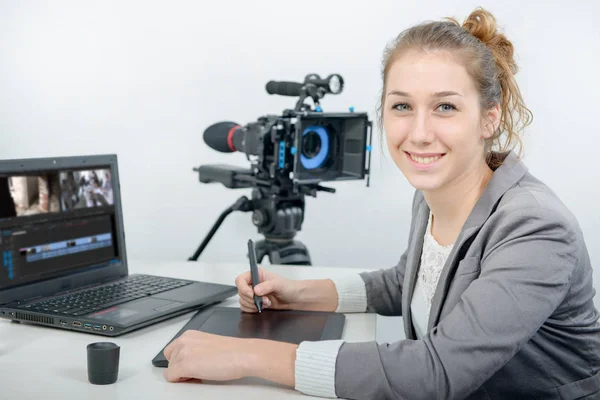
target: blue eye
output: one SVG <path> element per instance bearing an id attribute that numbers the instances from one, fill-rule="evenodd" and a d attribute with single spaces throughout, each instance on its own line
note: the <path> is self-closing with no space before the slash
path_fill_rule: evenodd
<path id="1" fill-rule="evenodd" d="M 391 108 L 395 109 L 399 111 L 408 111 L 410 106 L 408 104 L 404 103 L 398 103 L 400 104 L 396 104 Z"/>
<path id="2" fill-rule="evenodd" d="M 443 103 L 438 106 L 438 108 L 444 107 L 445 108 L 440 110 L 445 112 L 447 111 L 451 111 L 456 110 L 456 107 L 453 105 L 449 103 Z"/>

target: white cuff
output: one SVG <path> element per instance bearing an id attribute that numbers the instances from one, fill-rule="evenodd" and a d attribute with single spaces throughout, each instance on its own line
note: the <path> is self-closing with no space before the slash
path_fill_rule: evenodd
<path id="1" fill-rule="evenodd" d="M 366 286 L 364 281 L 359 274 L 352 274 L 339 278 L 331 278 L 336 288 L 338 295 L 338 305 L 336 312 L 346 313 L 357 312 L 366 312 L 367 306 Z"/>
<path id="2" fill-rule="evenodd" d="M 325 397 L 337 398 L 335 391 L 335 370 L 337 357 L 339 349 L 344 342 L 343 340 L 329 340 L 325 341 L 308 342 L 308 341 L 301 342 L 296 351 L 295 370 L 295 389 L 309 395 Z"/>

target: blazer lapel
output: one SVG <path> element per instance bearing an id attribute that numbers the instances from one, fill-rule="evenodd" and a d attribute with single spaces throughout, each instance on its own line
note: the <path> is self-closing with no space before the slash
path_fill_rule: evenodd
<path id="1" fill-rule="evenodd" d="M 455 268 L 460 260 L 462 260 L 472 240 L 485 222 L 493 212 L 498 202 L 507 190 L 522 178 L 527 171 L 527 167 L 517 159 L 514 153 L 497 153 L 504 158 L 504 163 L 497 169 L 485 188 L 466 221 L 443 267 L 433 299 L 429 317 L 427 331 L 431 330 L 433 326 L 437 324 L 446 295 L 453 277 Z"/>
<path id="2" fill-rule="evenodd" d="M 425 230 L 427 225 L 429 214 L 429 207 L 423 199 L 417 213 L 414 230 L 411 234 L 410 247 L 407 257 L 406 271 L 403 286 L 404 289 L 402 295 L 403 320 L 404 324 L 406 337 L 409 339 L 417 339 L 413 330 L 411 310 L 410 306 L 412 299 L 422 252 Z"/>
<path id="3" fill-rule="evenodd" d="M 427 331 L 430 331 L 435 323 L 437 323 L 441 311 L 441 307 L 446 296 L 449 285 L 451 282 L 452 273 L 459 261 L 464 256 L 464 251 L 461 251 L 465 244 L 470 243 L 470 239 L 475 235 L 479 227 L 470 227 L 461 231 L 447 259 L 441 272 L 437 286 L 432 301 L 428 322 Z"/>

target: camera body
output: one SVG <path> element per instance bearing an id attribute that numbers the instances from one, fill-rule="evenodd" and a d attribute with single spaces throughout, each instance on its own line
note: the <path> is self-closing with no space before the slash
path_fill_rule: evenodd
<path id="1" fill-rule="evenodd" d="M 229 188 L 247 187 L 261 185 L 291 186 L 297 189 L 301 185 L 314 186 L 322 182 L 341 180 L 362 180 L 368 175 L 370 158 L 371 124 L 366 113 L 329 113 L 304 111 L 300 112 L 289 111 L 281 116 L 266 116 L 241 128 L 238 134 L 242 137 L 239 151 L 246 154 L 251 163 L 251 170 L 244 173 L 253 176 L 257 179 L 237 179 L 229 175 L 236 171 L 240 174 L 245 172 L 235 167 L 231 168 L 221 165 L 213 165 L 204 169 L 200 168 L 201 182 L 219 181 Z"/>
<path id="2" fill-rule="evenodd" d="M 372 123 L 365 112 L 354 112 L 352 107 L 346 112 L 323 112 L 318 101 L 335 86 L 328 82 L 335 81 L 339 94 L 344 81 L 337 73 L 323 80 L 317 74 L 309 74 L 303 84 L 291 82 L 268 82 L 267 89 L 268 93 L 300 97 L 294 109 L 286 109 L 279 115 L 266 115 L 242 127 L 232 122 L 224 122 L 213 125 L 219 127 L 221 136 L 226 138 L 228 145 L 225 149 L 213 148 L 226 152 L 237 151 L 245 153 L 251 165 L 250 170 L 221 164 L 201 166 L 197 169 L 202 183 L 220 182 L 228 188 L 268 187 L 284 188 L 314 196 L 314 189 L 326 190 L 318 184 L 324 182 L 346 180 L 362 180 L 366 178 L 369 185 L 370 156 L 372 137 Z M 314 109 L 303 102 L 309 96 L 313 98 L 315 105 Z M 205 133 L 205 141 L 209 132 L 210 128 Z"/>

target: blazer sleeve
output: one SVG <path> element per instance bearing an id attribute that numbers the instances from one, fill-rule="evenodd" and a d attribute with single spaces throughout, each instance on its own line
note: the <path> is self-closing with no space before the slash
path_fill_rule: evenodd
<path id="1" fill-rule="evenodd" d="M 568 219 L 552 210 L 531 206 L 507 211 L 496 210 L 494 223 L 498 225 L 493 231 L 480 261 L 481 270 L 479 278 L 473 281 L 463 293 L 461 300 L 422 340 L 403 340 L 391 344 L 374 342 L 344 343 L 340 348 L 336 363 L 336 392 L 338 396 L 353 399 L 382 398 L 415 399 L 458 399 L 466 397 L 478 388 L 510 360 L 533 335 L 560 304 L 568 292 L 580 249 L 577 232 Z"/>
<path id="2" fill-rule="evenodd" d="M 408 245 L 396 266 L 386 269 L 382 269 L 377 271 L 363 272 L 359 274 L 365 283 L 367 298 L 367 305 L 366 312 L 376 313 L 389 316 L 402 316 L 402 288 L 406 267 L 408 249 Z M 423 195 L 419 196 L 419 192 L 415 191 L 413 195 L 411 225 L 409 233 L 409 244 L 415 224 L 415 217 Z"/>
<path id="3" fill-rule="evenodd" d="M 404 278 L 408 249 L 402 255 L 397 265 L 388 269 L 369 272 L 363 272 L 359 273 L 365 284 L 367 303 L 366 312 L 376 313 L 381 315 L 394 316 L 402 316 L 402 285 Z"/>

